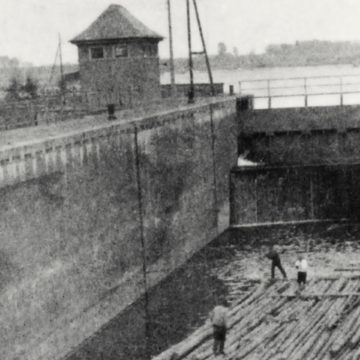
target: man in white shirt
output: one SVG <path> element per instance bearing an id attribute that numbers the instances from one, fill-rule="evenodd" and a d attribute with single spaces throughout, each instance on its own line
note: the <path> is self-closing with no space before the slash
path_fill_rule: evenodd
<path id="1" fill-rule="evenodd" d="M 224 347 L 226 338 L 226 334 L 228 326 L 228 309 L 222 305 L 217 305 L 213 310 L 210 315 L 210 319 L 213 326 L 214 345 L 213 347 L 214 355 L 223 354 L 224 356 Z M 225 301 L 223 305 L 226 305 Z"/>
<path id="2" fill-rule="evenodd" d="M 298 260 L 297 260 L 295 265 L 298 271 L 298 274 L 297 281 L 299 285 L 300 289 L 304 288 L 306 283 L 307 277 L 307 271 L 308 265 L 307 261 L 303 256 L 299 256 Z"/>

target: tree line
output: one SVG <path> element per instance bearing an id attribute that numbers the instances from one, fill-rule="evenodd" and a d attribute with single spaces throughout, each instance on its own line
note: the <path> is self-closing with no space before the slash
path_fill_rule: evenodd
<path id="1" fill-rule="evenodd" d="M 218 45 L 218 50 L 216 55 L 210 55 L 209 59 L 213 69 L 224 69 L 229 70 L 243 68 L 276 67 L 328 65 L 349 64 L 356 66 L 360 65 L 360 42 L 337 42 L 313 40 L 311 41 L 297 41 L 293 44 L 283 44 L 269 45 L 263 53 L 257 54 L 253 51 L 245 55 L 240 55 L 237 47 L 235 47 L 230 52 L 225 43 L 221 41 Z M 176 72 L 188 72 L 188 58 L 179 58 L 174 60 Z M 206 71 L 206 66 L 204 56 L 197 55 L 193 57 L 194 70 Z M 167 71 L 167 68 L 163 68 L 162 71 Z"/>

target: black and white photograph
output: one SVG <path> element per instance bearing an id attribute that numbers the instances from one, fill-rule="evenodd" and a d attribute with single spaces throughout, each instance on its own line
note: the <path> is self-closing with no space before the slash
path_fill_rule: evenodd
<path id="1" fill-rule="evenodd" d="M 360 0 L 0 0 L 0 360 L 360 360 Z"/>

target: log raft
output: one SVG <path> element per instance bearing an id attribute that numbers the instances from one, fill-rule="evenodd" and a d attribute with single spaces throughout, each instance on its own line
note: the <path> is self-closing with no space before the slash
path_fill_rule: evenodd
<path id="1" fill-rule="evenodd" d="M 239 298 L 235 299 L 229 312 L 229 328 L 225 345 L 226 357 L 214 356 L 212 352 L 213 341 L 211 323 L 208 321 L 187 338 L 152 359 L 155 360 L 170 360 L 173 354 L 177 355 L 176 360 L 210 360 L 223 358 L 229 360 L 265 360 L 312 359 L 317 360 L 348 359 L 357 358 L 360 354 L 360 276 L 334 278 L 320 278 L 310 281 L 300 294 L 297 290 L 297 284 L 293 281 L 278 281 L 269 284 L 259 283 L 251 292 L 239 294 Z"/>

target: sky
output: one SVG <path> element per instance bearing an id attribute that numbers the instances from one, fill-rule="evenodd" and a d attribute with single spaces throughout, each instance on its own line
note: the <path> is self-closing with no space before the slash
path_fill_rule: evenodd
<path id="1" fill-rule="evenodd" d="M 216 53 L 218 42 L 225 42 L 229 51 L 236 47 L 241 55 L 252 51 L 258 53 L 264 51 L 267 45 L 277 43 L 293 43 L 298 40 L 341 40 L 360 41 L 360 0 L 197 0 L 209 53 Z M 25 62 L 30 62 L 36 65 L 53 64 L 58 41 L 58 34 L 61 34 L 64 63 L 77 63 L 77 48 L 68 41 L 89 26 L 110 4 L 119 4 L 124 6 L 137 18 L 166 38 L 160 45 L 160 56 L 164 58 L 169 57 L 167 10 L 166 0 L 0 0 L 0 56 L 16 57 Z M 176 57 L 187 56 L 186 11 L 186 0 L 171 0 L 174 37 L 174 52 Z M 199 37 L 194 35 L 194 51 L 201 50 Z M 197 34 L 196 22 L 193 23 L 194 34 Z"/>

